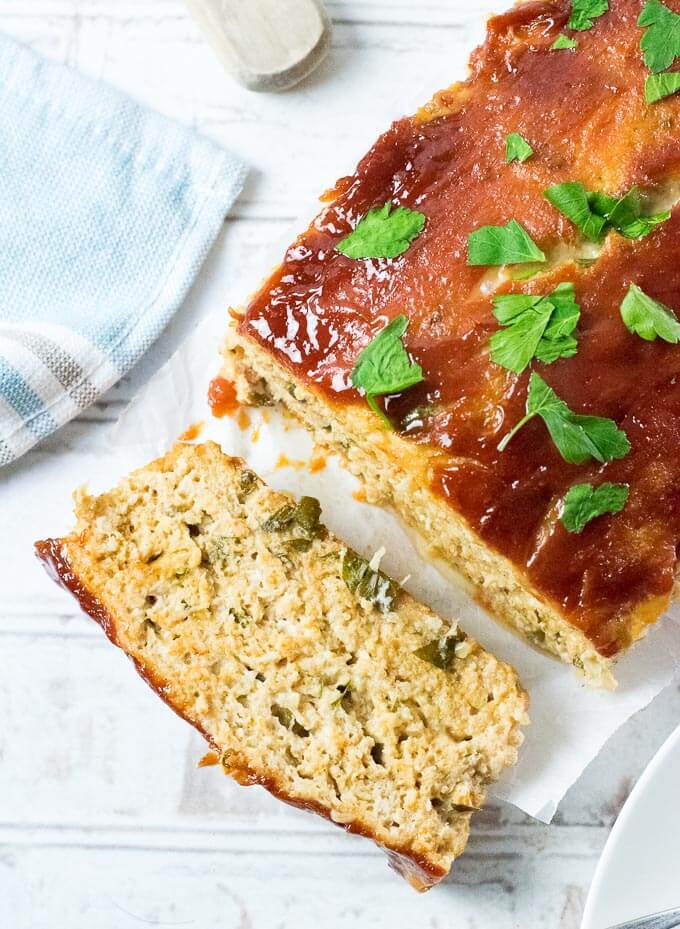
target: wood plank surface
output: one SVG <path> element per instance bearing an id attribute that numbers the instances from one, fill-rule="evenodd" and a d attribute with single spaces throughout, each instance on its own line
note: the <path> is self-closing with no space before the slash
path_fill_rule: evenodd
<path id="1" fill-rule="evenodd" d="M 195 767 L 204 749 L 200 737 L 164 707 L 99 631 L 44 577 L 31 556 L 31 542 L 42 533 L 64 531 L 69 526 L 69 494 L 75 484 L 88 478 L 103 486 L 116 470 L 104 443 L 112 421 L 206 311 L 245 299 L 282 250 L 293 226 L 312 214 L 316 196 L 338 176 L 348 172 L 382 127 L 464 73 L 467 55 L 482 34 L 483 14 L 494 9 L 489 0 L 333 0 L 326 5 L 334 21 L 333 48 L 319 71 L 294 90 L 276 97 L 251 93 L 230 80 L 208 48 L 180 0 L 2 0 L 0 28 L 42 52 L 122 88 L 162 112 L 196 127 L 241 154 L 252 167 L 250 180 L 188 301 L 146 359 L 86 413 L 0 475 L 0 505 L 5 531 L 0 539 L 0 664 L 0 925 L 20 929 L 126 929 L 140 925 L 210 927 L 225 929 L 337 929 L 385 927 L 392 929 L 577 929 L 592 873 L 612 824 L 636 777 L 680 717 L 680 689 L 671 688 L 613 738 L 563 801 L 553 826 L 542 826 L 512 808 L 494 803 L 476 818 L 469 849 L 445 884 L 422 898 L 393 877 L 377 849 L 325 823 L 278 804 L 258 788 L 241 789 L 215 770 Z"/>

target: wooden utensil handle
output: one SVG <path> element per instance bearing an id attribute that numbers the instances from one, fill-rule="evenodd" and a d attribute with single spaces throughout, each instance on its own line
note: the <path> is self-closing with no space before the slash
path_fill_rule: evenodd
<path id="1" fill-rule="evenodd" d="M 241 83 L 250 89 L 260 91 L 280 91 L 291 87 L 311 72 L 320 62 L 329 48 L 331 28 L 330 22 L 321 0 L 185 0 L 226 69 Z"/>

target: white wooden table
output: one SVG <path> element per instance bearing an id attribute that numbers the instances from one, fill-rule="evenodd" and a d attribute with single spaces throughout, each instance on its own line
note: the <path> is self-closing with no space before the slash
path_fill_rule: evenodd
<path id="1" fill-rule="evenodd" d="M 223 74 L 179 0 L 1 0 L 0 28 L 47 54 L 118 85 L 162 111 L 203 130 L 241 154 L 254 170 L 201 279 L 175 321 L 138 368 L 93 408 L 0 476 L 2 582 L 0 586 L 0 925 L 13 929 L 127 929 L 141 925 L 236 929 L 348 929 L 356 927 L 483 929 L 577 929 L 594 866 L 616 814 L 641 770 L 680 717 L 680 691 L 672 688 L 616 735 L 563 802 L 553 826 L 540 826 L 508 806 L 492 806 L 476 818 L 468 851 L 442 886 L 421 898 L 392 875 L 379 851 L 331 826 L 280 805 L 258 789 L 237 788 L 215 769 L 196 769 L 203 747 L 199 737 L 159 702 L 90 620 L 83 618 L 33 563 L 29 545 L 37 536 L 69 527 L 68 496 L 74 484 L 92 475 L 103 484 L 112 467 L 101 445 L 103 431 L 203 312 L 224 305 L 227 280 L 230 298 L 242 298 L 256 285 L 295 217 L 308 212 L 314 197 L 353 165 L 386 122 L 462 74 L 466 55 L 481 35 L 480 14 L 491 9 L 490 0 L 336 0 L 327 4 L 335 22 L 332 53 L 318 73 L 283 96 L 259 96 L 237 87 Z"/>

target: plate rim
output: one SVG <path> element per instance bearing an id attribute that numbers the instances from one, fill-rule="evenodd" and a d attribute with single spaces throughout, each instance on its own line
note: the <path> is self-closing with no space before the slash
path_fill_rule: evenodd
<path id="1" fill-rule="evenodd" d="M 596 929 L 592 921 L 595 903 L 601 892 L 608 867 L 615 848 L 618 844 L 619 835 L 626 827 L 637 804 L 638 799 L 644 792 L 649 782 L 654 776 L 656 772 L 664 763 L 665 759 L 680 741 L 680 724 L 669 735 L 654 755 L 636 782 L 614 824 L 599 859 L 589 890 L 581 923 L 581 929 Z"/>

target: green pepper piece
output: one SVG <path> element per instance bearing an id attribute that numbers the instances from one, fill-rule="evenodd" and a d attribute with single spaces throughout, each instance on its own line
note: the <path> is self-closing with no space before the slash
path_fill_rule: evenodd
<path id="1" fill-rule="evenodd" d="M 240 489 L 237 495 L 239 502 L 243 503 L 248 495 L 254 490 L 259 482 L 259 479 L 253 471 L 245 469 L 241 473 L 239 483 Z"/>
<path id="2" fill-rule="evenodd" d="M 265 520 L 261 527 L 264 531 L 277 532 L 282 530 L 291 524 L 295 518 L 296 510 L 296 506 L 292 504 L 285 504 L 277 510 Z"/>
<path id="3" fill-rule="evenodd" d="M 308 537 L 313 537 L 318 534 L 320 527 L 320 523 L 321 507 L 319 502 L 315 497 L 303 496 L 296 508 L 295 521 L 298 525 Z"/>
<path id="4" fill-rule="evenodd" d="M 457 644 L 464 641 L 467 637 L 463 631 L 459 629 L 454 633 L 434 640 L 415 650 L 414 655 L 440 669 L 446 671 L 452 671 L 457 658 L 455 648 Z"/>
<path id="5" fill-rule="evenodd" d="M 351 549 L 347 549 L 343 559 L 342 574 L 343 580 L 350 591 L 359 597 L 373 603 L 381 612 L 386 613 L 392 609 L 400 588 L 395 582 L 382 572 L 371 569 L 368 562 Z"/>

